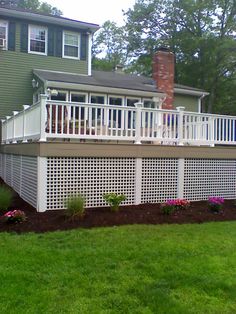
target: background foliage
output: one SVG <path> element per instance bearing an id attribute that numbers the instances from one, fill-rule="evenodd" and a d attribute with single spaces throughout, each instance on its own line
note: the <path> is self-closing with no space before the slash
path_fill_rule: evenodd
<path id="1" fill-rule="evenodd" d="M 207 101 L 205 110 L 209 112 L 218 112 L 230 114 L 236 114 L 236 0 L 137 0 L 133 8 L 124 13 L 126 20 L 125 26 L 119 27 L 114 23 L 109 21 L 105 22 L 102 28 L 94 38 L 94 68 L 105 69 L 110 69 L 119 63 L 123 64 L 129 72 L 147 75 L 151 75 L 152 70 L 151 66 L 153 55 L 159 47 L 165 46 L 175 53 L 176 63 L 175 82 L 203 89 L 210 92 L 210 96 Z"/>

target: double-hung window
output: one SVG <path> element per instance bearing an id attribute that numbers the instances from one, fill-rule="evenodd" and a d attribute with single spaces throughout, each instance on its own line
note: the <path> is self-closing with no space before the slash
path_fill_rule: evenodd
<path id="1" fill-rule="evenodd" d="M 28 52 L 33 53 L 45 55 L 47 54 L 47 28 L 46 28 L 42 26 L 30 25 L 29 28 L 29 43 Z"/>
<path id="2" fill-rule="evenodd" d="M 6 50 L 8 45 L 7 46 L 8 42 L 7 44 L 8 36 L 8 22 L 6 21 L 0 20 L 0 48 Z"/>
<path id="3" fill-rule="evenodd" d="M 65 31 L 63 35 L 63 57 L 67 58 L 78 59 L 80 58 L 80 34 L 78 33 L 69 32 Z"/>

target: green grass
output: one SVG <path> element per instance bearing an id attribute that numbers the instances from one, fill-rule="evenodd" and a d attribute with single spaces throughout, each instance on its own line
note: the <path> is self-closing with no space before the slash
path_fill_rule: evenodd
<path id="1" fill-rule="evenodd" d="M 9 314 L 44 313 L 80 313 L 84 314 L 109 313 L 146 313 L 165 313 L 169 314 L 176 313 L 205 313 L 236 313 L 236 222 L 226 222 L 196 225 L 131 226 L 49 233 L 45 234 L 29 234 L 21 235 L 0 233 L 0 312 Z"/>

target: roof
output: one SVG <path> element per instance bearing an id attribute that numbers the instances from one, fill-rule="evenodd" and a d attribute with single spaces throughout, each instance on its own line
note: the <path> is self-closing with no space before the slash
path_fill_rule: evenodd
<path id="1" fill-rule="evenodd" d="M 34 70 L 34 74 L 38 76 L 41 80 L 46 81 L 63 82 L 68 83 L 88 85 L 115 88 L 127 89 L 132 90 L 152 92 L 154 93 L 161 92 L 157 90 L 154 84 L 152 79 L 142 76 L 112 72 L 100 71 L 93 71 L 91 76 L 82 75 L 70 73 L 60 72 L 41 70 Z"/>
<path id="2" fill-rule="evenodd" d="M 154 82 L 152 78 L 143 76 L 128 74 L 112 71 L 92 71 L 92 76 L 83 75 L 72 73 L 61 72 L 36 69 L 35 68 L 34 73 L 37 77 L 43 81 L 51 82 L 55 82 L 65 84 L 79 84 L 84 86 L 88 86 L 118 89 L 138 91 L 163 94 L 163 92 L 157 89 Z M 208 93 L 202 90 L 195 88 L 190 87 L 185 85 L 175 84 L 174 87 L 174 92 L 178 94 L 186 94 L 194 96 L 199 97 L 203 95 L 207 95 Z"/>
<path id="3" fill-rule="evenodd" d="M 47 23 L 59 25 L 63 26 L 72 27 L 76 29 L 82 29 L 87 31 L 91 31 L 92 33 L 99 29 L 99 25 L 71 19 L 65 17 L 54 15 L 47 14 L 43 13 L 34 12 L 29 10 L 19 8 L 15 8 L 4 6 L 0 6 L 0 15 L 1 15 L 18 18 L 26 19 L 30 21 L 34 21 L 43 23 Z"/>

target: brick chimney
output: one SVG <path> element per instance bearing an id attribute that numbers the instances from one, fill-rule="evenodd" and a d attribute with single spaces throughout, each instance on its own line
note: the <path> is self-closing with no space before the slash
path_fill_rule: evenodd
<path id="1" fill-rule="evenodd" d="M 162 106 L 163 109 L 173 109 L 174 91 L 174 76 L 175 58 L 174 54 L 171 52 L 166 48 L 162 48 L 156 52 L 153 59 L 153 78 L 156 83 L 157 88 L 161 91 L 165 93 L 166 93 L 167 96 Z"/>

